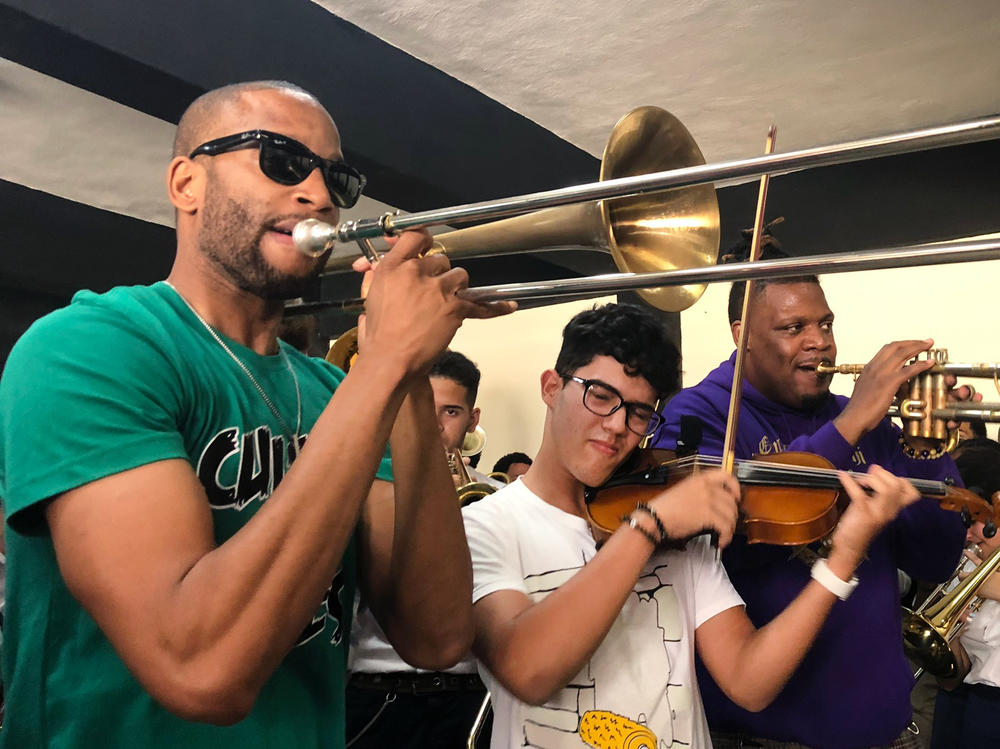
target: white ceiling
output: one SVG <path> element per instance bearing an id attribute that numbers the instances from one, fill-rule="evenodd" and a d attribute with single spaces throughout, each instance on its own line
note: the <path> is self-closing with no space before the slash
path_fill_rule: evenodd
<path id="1" fill-rule="evenodd" d="M 1000 113 L 1000 8 L 999 0 L 754 0 L 574 0 L 560 3 L 526 0 L 313 0 L 321 6 L 488 95 L 598 157 L 615 120 L 637 105 L 657 104 L 675 113 L 689 128 L 710 162 L 760 154 L 769 123 L 778 125 L 778 152 Z"/>

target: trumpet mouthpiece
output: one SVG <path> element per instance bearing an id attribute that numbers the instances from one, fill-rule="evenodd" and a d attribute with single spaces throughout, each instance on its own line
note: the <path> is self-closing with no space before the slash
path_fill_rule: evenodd
<path id="1" fill-rule="evenodd" d="M 864 364 L 844 364 L 838 365 L 830 363 L 821 363 L 817 364 L 816 371 L 819 374 L 849 374 L 857 376 L 862 373 L 866 365 Z"/>
<path id="2" fill-rule="evenodd" d="M 327 251 L 336 241 L 336 231 L 334 227 L 318 220 L 310 218 L 297 223 L 293 229 L 292 236 L 295 247 L 302 253 L 311 257 L 318 257 Z"/>

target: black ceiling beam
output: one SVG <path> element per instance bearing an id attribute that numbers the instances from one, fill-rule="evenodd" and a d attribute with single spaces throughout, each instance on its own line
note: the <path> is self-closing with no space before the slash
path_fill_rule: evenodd
<path id="1" fill-rule="evenodd" d="M 106 290 L 116 285 L 149 283 L 166 277 L 173 260 L 176 243 L 172 228 L 86 205 L 0 179 L 0 248 L 0 285 L 48 295 L 69 297 L 79 289 Z"/>
<path id="2" fill-rule="evenodd" d="M 783 215 L 786 220 L 773 231 L 790 255 L 859 251 L 900 245 L 931 242 L 1000 231 L 1000 181 L 996 177 L 1000 160 L 1000 140 L 993 140 L 791 173 L 773 178 L 769 186 L 767 219 Z M 722 223 L 722 248 L 730 247 L 739 241 L 741 229 L 752 226 L 758 188 L 757 181 L 718 190 Z"/>

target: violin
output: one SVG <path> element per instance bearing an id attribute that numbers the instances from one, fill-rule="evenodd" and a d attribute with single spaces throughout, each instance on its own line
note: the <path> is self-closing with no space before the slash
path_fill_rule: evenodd
<path id="1" fill-rule="evenodd" d="M 785 546 L 804 545 L 820 540 L 832 531 L 849 501 L 832 464 L 821 456 L 803 452 L 783 452 L 736 461 L 735 475 L 741 487 L 740 516 L 736 532 L 746 535 L 747 542 Z M 603 532 L 612 533 L 640 501 L 648 502 L 661 492 L 700 470 L 720 468 L 722 458 L 696 454 L 677 459 L 670 450 L 640 450 L 603 486 L 585 489 L 585 500 L 592 525 Z M 993 537 L 1000 522 L 1000 503 L 996 508 L 978 495 L 946 481 L 907 479 L 924 496 L 936 499 L 943 509 L 960 512 L 967 527 L 976 520 L 984 522 L 984 536 Z M 848 472 L 859 479 L 865 474 Z"/>

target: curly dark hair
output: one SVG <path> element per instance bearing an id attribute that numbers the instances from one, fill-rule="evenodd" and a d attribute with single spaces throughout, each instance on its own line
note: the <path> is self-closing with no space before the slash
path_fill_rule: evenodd
<path id="1" fill-rule="evenodd" d="M 522 463 L 530 466 L 533 461 L 528 455 L 522 452 L 513 452 L 505 455 L 496 461 L 493 468 L 493 472 L 507 472 L 512 464 L 517 463 Z"/>
<path id="2" fill-rule="evenodd" d="M 628 376 L 641 376 L 647 380 L 661 399 L 679 389 L 680 381 L 680 354 L 667 336 L 663 327 L 650 311 L 631 305 L 611 303 L 575 314 L 563 330 L 563 342 L 554 367 L 561 374 L 568 375 L 585 366 L 598 356 L 607 355 L 622 363 Z"/>
<path id="3" fill-rule="evenodd" d="M 990 502 L 994 494 L 1000 490 L 1000 444 L 986 437 L 961 443 L 961 451 L 955 459 L 956 466 L 964 483 L 969 489 Z"/>
<path id="4" fill-rule="evenodd" d="M 464 355 L 456 351 L 446 350 L 434 362 L 429 373 L 429 377 L 439 377 L 453 380 L 466 389 L 469 408 L 474 407 L 476 401 L 481 375 L 480 371 L 474 362 Z"/>

